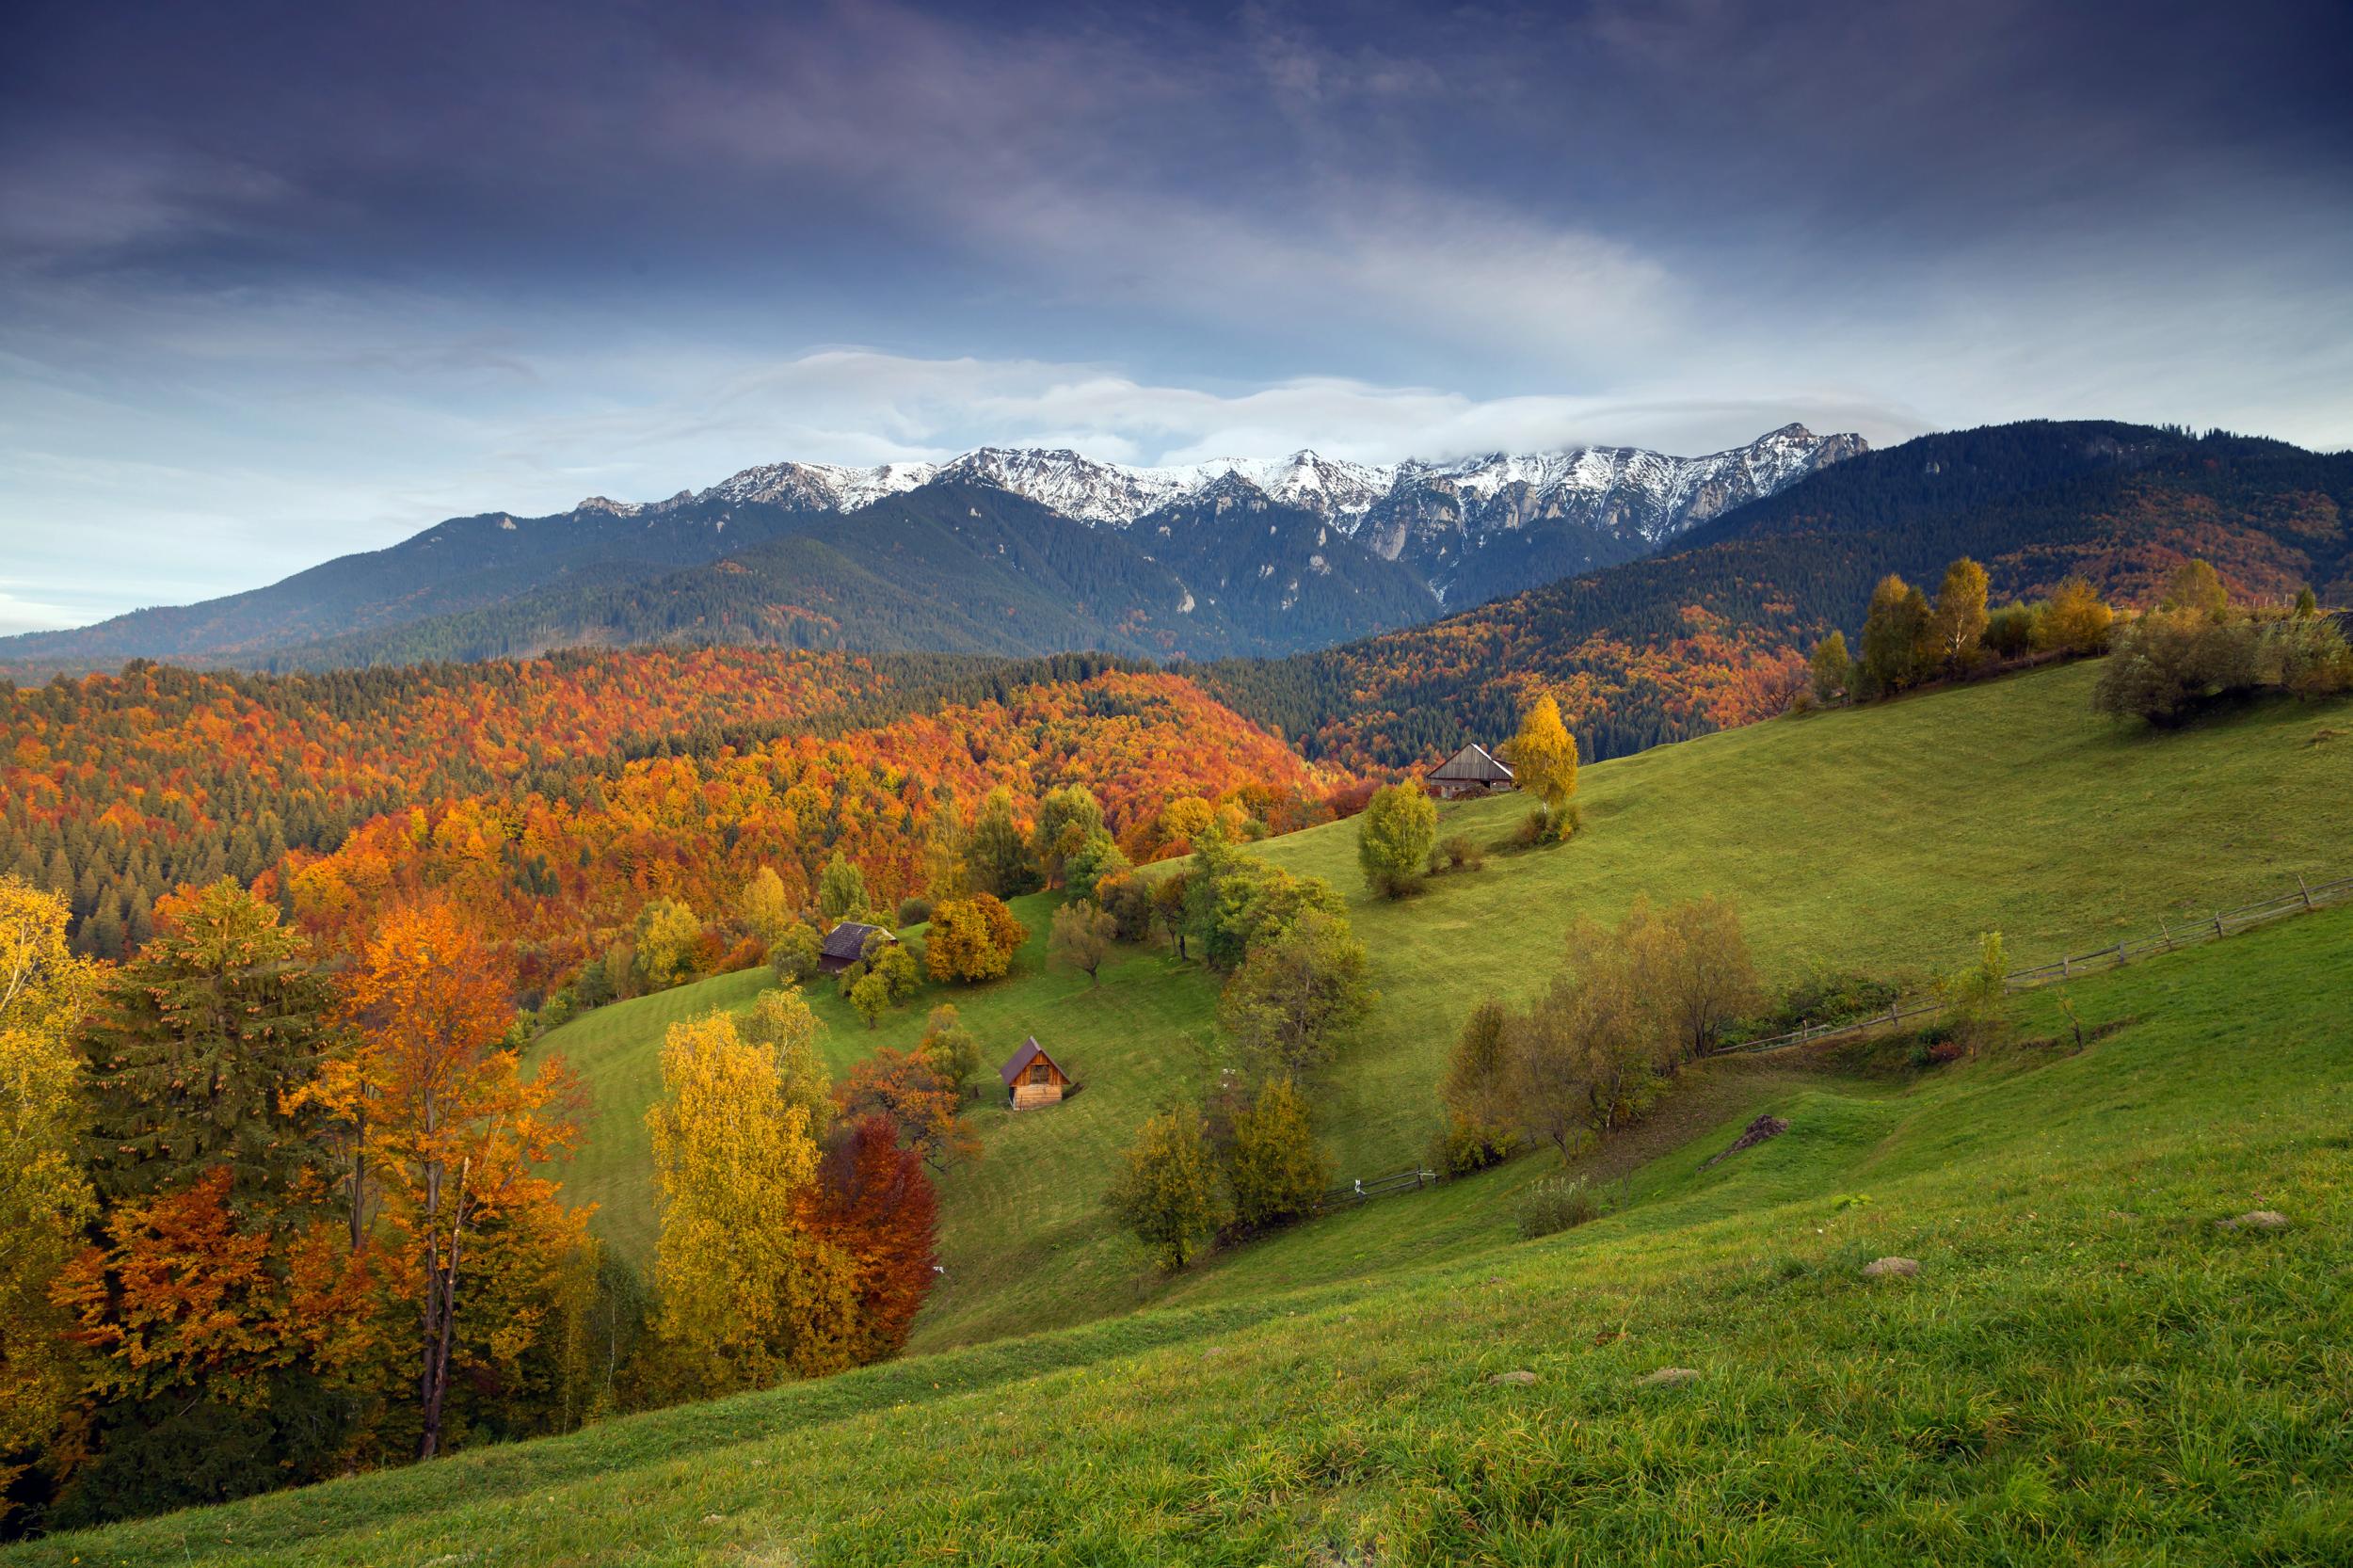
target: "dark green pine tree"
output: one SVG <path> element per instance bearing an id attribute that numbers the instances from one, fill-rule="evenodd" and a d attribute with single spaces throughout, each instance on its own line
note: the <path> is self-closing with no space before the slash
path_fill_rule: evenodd
<path id="1" fill-rule="evenodd" d="M 107 982 L 80 1039 L 88 1069 L 92 1121 L 87 1147 L 95 1183 L 108 1200 L 175 1187 L 216 1166 L 229 1165 L 239 1199 L 279 1202 L 313 1150 L 313 1115 L 285 1110 L 283 1096 L 311 1079 L 333 1032 L 334 995 L 304 936 L 279 923 L 276 908 L 225 879 L 166 910 L 149 942 Z"/>

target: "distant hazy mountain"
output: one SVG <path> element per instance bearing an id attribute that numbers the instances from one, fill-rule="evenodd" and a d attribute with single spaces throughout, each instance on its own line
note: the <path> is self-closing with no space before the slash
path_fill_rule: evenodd
<path id="1" fill-rule="evenodd" d="M 449 520 L 384 551 L 345 556 L 260 589 L 190 606 L 138 611 L 88 628 L 0 639 L 0 671 L 108 667 L 133 657 L 273 666 L 527 651 L 574 641 L 752 640 L 856 648 L 1031 652 L 1086 647 L 1167 657 L 1290 652 L 1402 625 L 1571 572 L 1643 556 L 1692 526 L 1865 449 L 1859 436 L 1817 437 L 1793 424 L 1736 450 L 1689 459 L 1623 447 L 1374 466 L 1297 455 L 1149 469 L 1097 462 L 1072 452 L 984 448 L 945 462 L 855 468 L 785 461 L 744 471 L 706 489 L 648 504 L 590 497 L 567 513 L 531 520 L 499 512 Z M 1019 615 L 975 618 L 968 606 L 989 596 Z M 1008 494 L 1031 504 L 1019 517 L 982 501 Z"/>
<path id="2" fill-rule="evenodd" d="M 1247 522 L 1217 534 L 1185 531 L 1178 550 L 1163 541 L 1084 524 L 998 487 L 944 476 L 855 512 L 807 516 L 798 529 L 704 563 L 655 576 L 597 577 L 585 573 L 488 606 L 274 649 L 253 663 L 274 668 L 312 668 L 535 654 L 557 647 L 681 643 L 749 644 L 880 651 L 939 650 L 1013 655 L 1093 649 L 1160 659 L 1288 653 L 1418 621 L 1436 612 L 1435 599 L 1402 567 L 1372 557 L 1347 538 L 1316 539 L 1327 527 L 1311 514 L 1256 499 Z"/>

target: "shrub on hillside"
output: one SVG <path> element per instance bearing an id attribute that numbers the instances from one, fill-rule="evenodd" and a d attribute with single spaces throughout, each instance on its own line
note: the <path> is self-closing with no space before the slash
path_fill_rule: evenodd
<path id="1" fill-rule="evenodd" d="M 1817 966 L 1801 978 L 1785 985 L 1762 1010 L 1751 1014 L 1724 1032 L 1724 1042 L 1732 1044 L 1790 1032 L 1803 1027 L 1852 1020 L 1886 1011 L 1898 996 L 1901 987 L 1892 982 L 1859 971 L 1833 969 Z"/>
<path id="2" fill-rule="evenodd" d="M 1807 685 L 1801 691 L 1815 704 L 1825 707 L 1834 705 L 1845 697 L 1853 679 L 1853 664 L 1842 631 L 1834 630 L 1817 644 L 1809 658 Z"/>
<path id="3" fill-rule="evenodd" d="M 1510 1016 L 1502 1002 L 1489 998 L 1473 1008 L 1453 1046 L 1440 1093 L 1448 1117 L 1433 1147 L 1433 1162 L 1449 1174 L 1461 1175 L 1508 1159 L 1521 1147 L 1511 1094 Z"/>
<path id="4" fill-rule="evenodd" d="M 926 945 L 926 966 L 934 980 L 976 982 L 1001 977 L 1008 971 L 1013 954 L 1029 934 L 1000 899 L 988 893 L 980 893 L 944 903 L 935 910 Z"/>
<path id="5" fill-rule="evenodd" d="M 2007 661 L 2024 657 L 2036 648 L 2038 625 L 2041 613 L 2038 606 L 2023 603 L 2005 604 L 1991 612 L 1982 638 L 1983 646 L 1998 658 Z"/>
<path id="6" fill-rule="evenodd" d="M 1368 981 L 1369 963 L 1364 944 L 1353 936 L 1346 920 L 1311 908 L 1273 939 L 1255 947 L 1220 998 L 1219 1021 L 1249 1064 L 1268 1074 L 1305 1079 L 1323 1065 L 1359 1032 L 1376 998 Z"/>
<path id="7" fill-rule="evenodd" d="M 1396 899 L 1415 889 L 1423 876 L 1437 833 L 1436 807 L 1417 783 L 1388 785 L 1376 792 L 1358 819 L 1358 858 L 1368 888 L 1381 897 Z"/>
<path id="8" fill-rule="evenodd" d="M 2034 628 L 2035 647 L 2047 651 L 2061 651 L 2079 656 L 2094 656 L 2108 649 L 2115 614 L 2087 579 L 2076 575 L 2062 582 L 2041 607 Z"/>
<path id="9" fill-rule="evenodd" d="M 931 1009 L 924 1032 L 916 1048 L 916 1054 L 927 1064 L 940 1082 L 952 1091 L 959 1102 L 968 1096 L 968 1086 L 982 1067 L 978 1039 L 962 1023 L 956 1006 L 943 1003 Z"/>
<path id="10" fill-rule="evenodd" d="M 1083 970 L 1093 984 L 1098 981 L 1099 968 L 1109 954 L 1114 938 L 1114 922 L 1111 915 L 1085 898 L 1074 898 L 1054 910 L 1048 936 L 1048 961 L 1052 967 Z"/>
<path id="11" fill-rule="evenodd" d="M 1331 1162 L 1311 1130 L 1306 1097 L 1286 1078 L 1264 1083 L 1252 1105 L 1233 1115 L 1225 1165 L 1235 1224 L 1250 1230 L 1262 1229 L 1305 1217 L 1331 1180 Z"/>
<path id="12" fill-rule="evenodd" d="M 1601 1215 L 1602 1204 L 1586 1178 L 1557 1176 L 1542 1179 L 1522 1192 L 1514 1205 L 1514 1216 L 1522 1238 L 1534 1239 L 1558 1233 L 1586 1224 Z"/>
<path id="13" fill-rule="evenodd" d="M 1222 1229 L 1229 1215 L 1198 1112 L 1188 1105 L 1174 1105 L 1145 1121 L 1126 1155 L 1121 1174 L 1104 1200 L 1115 1216 L 1149 1250 L 1163 1272 L 1178 1272 Z"/>
<path id="14" fill-rule="evenodd" d="M 1442 871 L 1478 871 L 1483 869 L 1485 862 L 1485 851 L 1466 834 L 1456 833 L 1448 837 L 1432 851 L 1431 867 L 1433 873 Z"/>
<path id="15" fill-rule="evenodd" d="M 2000 932 L 1983 934 L 1977 961 L 1944 980 L 1939 985 L 1946 1005 L 1939 1029 L 1967 1053 L 1998 1040 L 2004 1025 L 2003 1006 L 2007 994 L 2008 962 Z"/>
<path id="16" fill-rule="evenodd" d="M 1096 897 L 1102 907 L 1112 918 L 1114 938 L 1123 943 L 1142 942 L 1150 933 L 1154 911 L 1152 886 L 1131 872 L 1106 877 L 1097 885 Z"/>
<path id="17" fill-rule="evenodd" d="M 2333 618 L 2271 614 L 2231 618 L 2210 608 L 2212 594 L 2192 584 L 2183 589 L 2199 602 L 2148 613 L 2124 632 L 2100 678 L 2093 697 L 2094 710 L 2120 717 L 2137 717 L 2160 728 L 2172 728 L 2211 703 L 2272 689 L 2310 697 L 2330 696 L 2353 688 L 2353 655 Z"/>
<path id="18" fill-rule="evenodd" d="M 787 929 L 771 946 L 768 952 L 768 963 L 781 984 L 801 985 L 813 978 L 820 970 L 821 938 L 813 928 L 806 924 L 794 924 Z"/>
<path id="19" fill-rule="evenodd" d="M 897 909 L 897 926 L 902 929 L 925 923 L 932 918 L 932 903 L 928 898 L 919 895 L 909 895 L 900 901 Z"/>
<path id="20" fill-rule="evenodd" d="M 1530 811 L 1516 826 L 1512 836 L 1512 843 L 1518 848 L 1533 848 L 1561 842 L 1574 837 L 1582 827 L 1582 813 L 1580 805 L 1571 800 L 1555 812 L 1540 806 Z"/>

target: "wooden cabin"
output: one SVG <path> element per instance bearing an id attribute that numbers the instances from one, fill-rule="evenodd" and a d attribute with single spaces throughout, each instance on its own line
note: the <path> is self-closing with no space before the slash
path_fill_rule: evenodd
<path id="1" fill-rule="evenodd" d="M 896 945 L 898 939 L 893 934 L 879 926 L 867 923 L 845 921 L 838 924 L 828 933 L 821 946 L 819 966 L 824 973 L 838 973 L 861 960 L 869 938 L 879 934 L 888 944 Z"/>
<path id="2" fill-rule="evenodd" d="M 1426 791 L 1440 799 L 1451 799 L 1508 792 L 1515 788 L 1512 770 L 1477 744 L 1469 744 L 1424 776 Z"/>
<path id="3" fill-rule="evenodd" d="M 1019 1110 L 1059 1103 L 1074 1086 L 1070 1079 L 1032 1035 L 1000 1069 L 1000 1079 L 1007 1089 L 1011 1109 Z"/>

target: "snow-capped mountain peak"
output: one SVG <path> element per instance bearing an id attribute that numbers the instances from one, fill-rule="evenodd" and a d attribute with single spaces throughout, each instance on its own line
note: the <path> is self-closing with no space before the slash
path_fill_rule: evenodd
<path id="1" fill-rule="evenodd" d="M 1448 603 L 1475 594 L 1650 552 L 1692 525 L 1746 502 L 1771 494 L 1821 467 L 1866 449 L 1856 434 L 1818 436 L 1792 423 L 1737 448 L 1689 458 L 1640 448 L 1600 446 L 1379 464 L 1331 458 L 1306 448 L 1277 457 L 1223 457 L 1185 464 L 1137 466 L 1096 460 L 1068 448 L 981 447 L 941 462 L 898 462 L 868 468 L 787 461 L 747 469 L 690 498 L 696 503 L 764 504 L 815 511 L 854 512 L 932 482 L 954 482 L 1000 488 L 1089 525 L 1126 530 L 1144 520 L 1162 538 L 1203 521 L 1279 505 L 1300 509 L 1382 559 L 1406 562 Z M 675 507 L 688 497 L 648 506 L 593 498 L 580 508 L 630 516 Z"/>

